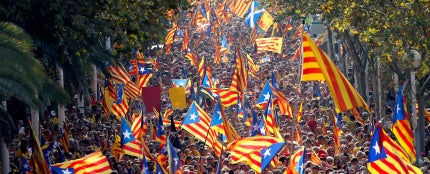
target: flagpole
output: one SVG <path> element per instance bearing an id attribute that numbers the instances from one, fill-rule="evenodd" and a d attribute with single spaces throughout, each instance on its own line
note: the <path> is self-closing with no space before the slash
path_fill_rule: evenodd
<path id="1" fill-rule="evenodd" d="M 222 160 L 221 162 L 223 155 L 224 149 L 224 145 L 222 145 L 221 148 L 221 153 L 219 157 L 218 162 L 217 169 L 215 174 L 222 173 L 220 172 L 221 168 L 221 164 Z"/>

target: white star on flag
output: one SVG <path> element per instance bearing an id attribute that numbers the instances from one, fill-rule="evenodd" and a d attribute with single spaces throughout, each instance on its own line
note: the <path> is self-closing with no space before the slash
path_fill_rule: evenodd
<path id="1" fill-rule="evenodd" d="M 127 131 L 129 130 L 125 130 L 125 132 L 123 132 L 123 135 L 125 139 L 130 139 L 130 137 L 131 133 L 129 132 Z"/>
<path id="2" fill-rule="evenodd" d="M 267 93 L 265 94 L 264 95 L 264 101 L 268 101 L 270 97 L 270 95 L 271 94 Z"/>
<path id="3" fill-rule="evenodd" d="M 140 67 L 139 71 L 142 73 L 145 72 L 145 68 L 144 67 Z"/>
<path id="4" fill-rule="evenodd" d="M 217 111 L 219 121 L 220 119 L 221 121 L 222 117 L 221 112 L 219 111 Z"/>
<path id="5" fill-rule="evenodd" d="M 267 156 L 271 156 L 270 149 L 271 151 L 271 148 L 267 148 L 264 153 L 263 156 L 263 158 L 266 158 Z"/>
<path id="6" fill-rule="evenodd" d="M 401 109 L 399 104 L 397 104 L 396 108 L 397 106 L 396 113 L 399 114 L 399 112 Z"/>
<path id="7" fill-rule="evenodd" d="M 375 145 L 371 148 L 375 149 L 375 153 L 378 154 L 380 154 L 380 148 L 378 144 L 379 143 L 375 143 Z"/>
<path id="8" fill-rule="evenodd" d="M 73 173 L 68 170 L 70 169 L 65 169 L 67 170 L 63 170 L 62 173 L 65 174 L 71 174 Z"/>
<path id="9" fill-rule="evenodd" d="M 262 134 L 266 134 L 264 127 L 260 128 L 261 135 Z"/>
<path id="10" fill-rule="evenodd" d="M 197 117 L 198 116 L 194 113 L 190 115 L 190 120 L 196 121 L 195 120 Z"/>

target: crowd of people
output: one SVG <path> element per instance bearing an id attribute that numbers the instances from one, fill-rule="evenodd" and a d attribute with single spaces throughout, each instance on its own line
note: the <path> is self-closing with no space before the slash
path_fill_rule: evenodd
<path id="1" fill-rule="evenodd" d="M 373 103 L 368 103 L 371 108 L 370 113 L 365 110 L 360 110 L 360 117 L 365 121 L 361 123 L 349 112 L 343 113 L 340 129 L 344 132 L 340 137 L 341 146 L 335 150 L 334 139 L 334 133 L 331 119 L 333 106 L 329 89 L 323 84 L 318 85 L 321 96 L 314 96 L 314 83 L 300 82 L 300 60 L 291 60 L 295 50 L 300 47 L 300 39 L 292 40 L 293 31 L 289 31 L 284 40 L 283 54 L 271 53 L 256 53 L 254 45 L 249 44 L 248 37 L 251 29 L 243 24 L 243 18 L 231 18 L 228 25 L 223 27 L 223 33 L 227 36 L 231 48 L 240 47 L 242 54 L 248 53 L 259 66 L 259 73 L 248 82 L 248 97 L 251 109 L 256 111 L 260 117 L 265 111 L 255 107 L 256 101 L 260 95 L 265 82 L 270 80 L 273 72 L 281 91 L 285 94 L 293 111 L 293 116 L 279 115 L 278 120 L 280 127 L 280 132 L 284 139 L 286 144 L 276 158 L 279 162 L 273 166 L 268 166 L 262 173 L 282 174 L 289 165 L 290 156 L 301 146 L 305 146 L 308 152 L 307 156 L 310 160 L 311 149 L 316 153 L 323 163 L 317 166 L 308 159 L 305 165 L 305 173 L 367 173 L 367 164 L 371 138 L 369 120 L 375 109 Z M 115 140 L 115 135 L 121 133 L 121 121 L 112 114 L 105 114 L 95 94 L 90 93 L 86 98 L 85 111 L 82 113 L 77 106 L 77 100 L 66 109 L 66 123 L 68 128 L 70 148 L 69 152 L 64 153 L 66 160 L 78 159 L 101 148 L 110 162 L 113 173 L 140 173 L 142 168 L 142 159 L 126 155 L 120 160 L 111 155 L 111 148 Z M 225 149 L 221 158 L 217 157 L 211 149 L 184 130 L 176 128 L 178 135 L 174 135 L 166 124 L 166 135 L 172 135 L 170 138 L 177 142 L 178 154 L 182 162 L 182 172 L 186 174 L 199 173 L 216 173 L 219 160 L 221 173 L 230 173 L 241 174 L 256 173 L 245 163 L 232 164 L 230 152 Z M 168 89 L 172 87 L 172 79 L 187 78 L 199 82 L 197 66 L 191 66 L 189 60 L 184 57 L 185 53 L 180 51 L 181 42 L 175 42 L 172 46 L 172 54 L 157 57 L 159 64 L 158 72 L 154 72 L 154 76 L 148 85 L 162 85 L 162 114 L 170 103 Z M 205 38 L 193 50 L 197 57 L 207 57 L 214 78 L 219 79 L 218 88 L 229 88 L 235 67 L 234 50 L 227 54 L 228 61 L 217 64 L 212 60 L 215 52 L 212 42 L 209 38 Z M 22 157 L 29 158 L 31 151 L 29 142 L 30 138 L 29 126 L 25 121 L 17 123 L 20 129 L 19 133 L 10 146 L 10 165 L 14 173 L 22 170 Z M 59 127 L 56 111 L 52 108 L 46 108 L 40 119 L 40 134 L 48 141 L 60 142 L 62 133 Z M 242 138 L 250 136 L 251 130 L 237 115 L 237 105 L 225 109 L 226 117 Z M 150 135 L 144 135 L 145 143 L 149 148 L 152 156 L 156 158 L 161 152 L 159 142 L 149 139 Z M 422 171 L 430 171 L 429 151 L 430 147 L 426 146 L 426 153 L 422 155 L 421 167 Z M 182 121 L 188 109 L 177 109 L 171 116 L 174 120 Z M 60 156 L 59 149 L 55 148 L 49 157 L 50 164 L 60 163 Z M 301 121 L 296 124 L 296 119 L 301 101 L 303 104 L 303 115 Z M 384 122 L 390 122 L 392 113 L 388 107 L 385 117 Z M 155 161 L 148 160 L 149 171 L 155 172 Z M 158 120 L 152 113 L 145 113 L 155 124 Z M 194 44 L 198 37 L 205 37 L 198 33 L 194 33 L 195 38 L 190 41 L 190 45 Z M 209 105 L 205 109 L 211 116 L 213 107 Z M 186 77 L 180 73 L 183 66 L 187 72 Z M 384 128 L 389 132 L 390 123 L 384 124 Z M 183 19 L 183 27 L 188 23 L 190 19 Z M 429 135 L 426 135 L 426 144 L 430 144 Z M 246 40 L 242 45 L 240 40 Z M 298 26 L 299 21 L 293 26 Z M 262 60 L 269 57 L 268 61 Z M 150 54 L 146 56 L 156 56 Z"/>

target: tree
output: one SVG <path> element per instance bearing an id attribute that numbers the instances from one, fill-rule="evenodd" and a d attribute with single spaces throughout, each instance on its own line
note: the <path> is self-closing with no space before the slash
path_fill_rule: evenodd
<path id="1" fill-rule="evenodd" d="M 133 50 L 143 47 L 152 42 L 159 43 L 165 36 L 167 21 L 166 11 L 172 9 L 187 8 L 188 4 L 185 0 L 154 1 L 124 0 L 87 1 L 83 0 L 68 1 L 62 0 L 41 0 L 32 2 L 8 1 L 0 2 L 0 20 L 11 21 L 23 27 L 35 39 L 36 55 L 44 64 L 46 70 L 53 79 L 60 79 L 59 83 L 64 85 L 69 94 L 82 96 L 88 93 L 89 86 L 94 77 L 94 64 L 99 70 L 104 70 L 106 61 L 119 61 L 133 58 Z M 105 45 L 106 38 L 110 38 L 113 48 L 107 51 Z M 58 115 L 64 114 L 60 110 Z M 63 78 L 57 75 L 64 75 Z"/>
<path id="2" fill-rule="evenodd" d="M 339 34 L 349 48 L 347 49 L 354 58 L 354 66 L 368 66 L 364 63 L 370 60 L 372 63 L 381 62 L 383 67 L 389 67 L 391 71 L 398 75 L 400 84 L 410 83 L 406 86 L 405 91 L 410 91 L 411 85 L 416 85 L 417 89 L 418 103 L 420 110 L 420 140 L 424 140 L 424 134 L 423 130 L 424 120 L 423 114 L 424 104 L 430 95 L 429 50 L 430 11 L 428 9 L 428 1 L 410 0 L 373 1 L 369 0 L 360 1 L 356 0 L 338 1 L 331 0 L 323 1 L 316 1 L 312 0 L 299 2 L 288 0 L 283 1 L 275 1 L 278 11 L 279 19 L 286 15 L 314 13 L 321 14 L 330 22 L 325 24 Z M 417 69 L 417 84 L 411 84 L 409 73 L 412 70 L 410 58 L 410 50 L 417 50 L 423 58 L 421 66 Z M 393 90 L 392 86 L 385 86 L 384 90 Z M 424 152 L 422 143 L 421 148 L 417 153 Z M 360 67 L 355 70 L 364 70 L 364 68 Z M 376 67 L 373 63 L 372 67 Z"/>
<path id="3" fill-rule="evenodd" d="M 20 28 L 10 23 L 0 23 L 0 64 L 2 65 L 0 69 L 0 101 L 4 101 L 11 97 L 13 97 L 25 103 L 28 107 L 35 108 L 39 108 L 41 103 L 39 96 L 43 95 L 44 96 L 62 103 L 68 102 L 68 96 L 44 73 L 42 63 L 33 57 L 33 46 L 31 37 Z M 2 105 L 0 108 L 0 123 L 2 126 L 0 130 L 1 143 L 11 142 L 14 134 L 16 133 L 15 120 L 7 113 L 6 106 Z M 4 173 L 8 173 L 8 168 L 4 168 Z M 6 157 L 8 158 L 8 154 L 2 154 L 2 157 Z M 6 163 L 3 158 L 2 161 Z"/>

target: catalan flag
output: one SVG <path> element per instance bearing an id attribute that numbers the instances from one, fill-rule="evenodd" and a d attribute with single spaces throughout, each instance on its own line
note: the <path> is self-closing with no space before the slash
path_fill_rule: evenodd
<path id="1" fill-rule="evenodd" d="M 143 158 L 142 159 L 142 165 L 141 170 L 142 168 L 141 173 L 144 174 L 150 174 L 149 167 L 149 166 L 145 157 Z"/>
<path id="2" fill-rule="evenodd" d="M 236 140 L 231 143 L 227 145 L 227 148 L 230 152 L 231 156 L 231 163 L 234 164 L 253 159 L 249 159 L 249 153 L 253 152 L 254 151 L 259 151 L 269 147 L 274 144 L 284 142 L 281 140 L 273 137 L 265 136 L 256 136 L 252 137 L 247 137 Z"/>
<path id="3" fill-rule="evenodd" d="M 164 158 L 161 161 L 159 160 L 156 161 L 156 169 L 155 173 L 158 174 L 167 174 L 168 172 L 166 170 L 167 166 L 167 157 L 168 156 L 161 154 L 160 153 L 157 158 L 160 159 L 160 158 Z M 165 165 L 166 167 L 163 167 L 163 163 L 165 163 L 166 165 Z M 159 158 L 158 158 L 158 157 L 161 157 Z"/>
<path id="4" fill-rule="evenodd" d="M 118 135 L 116 135 L 115 138 L 115 140 L 112 147 L 111 152 L 112 156 L 114 156 L 119 162 L 119 160 L 123 158 L 122 157 L 124 153 L 123 149 L 121 147 L 121 137 Z"/>
<path id="5" fill-rule="evenodd" d="M 351 114 L 355 117 L 355 120 L 362 124 L 364 124 L 364 121 L 360 115 L 359 110 L 358 112 L 357 108 L 355 108 L 351 110 Z"/>
<path id="6" fill-rule="evenodd" d="M 125 97 L 124 98 L 123 91 L 124 86 L 125 85 L 121 84 L 116 86 L 118 86 L 117 96 L 118 94 L 118 100 L 114 103 L 113 103 L 111 107 L 112 109 L 112 113 L 117 116 L 119 117 L 123 117 L 125 116 L 127 112 L 129 107 Z"/>
<path id="7" fill-rule="evenodd" d="M 198 58 L 195 56 L 193 52 L 189 51 L 185 56 L 185 58 L 189 59 L 191 63 L 191 65 L 198 65 L 197 61 L 198 63 Z"/>
<path id="8" fill-rule="evenodd" d="M 294 152 L 294 153 L 290 158 L 290 163 L 284 174 L 304 174 L 305 169 L 306 157 L 306 151 L 305 147 L 301 147 L 298 151 Z"/>
<path id="9" fill-rule="evenodd" d="M 143 65 L 139 65 L 139 72 L 137 77 L 138 81 L 138 85 L 139 93 L 142 88 L 147 86 L 147 84 L 152 77 L 153 75 L 151 70 L 147 68 L 146 69 Z"/>
<path id="10" fill-rule="evenodd" d="M 136 137 L 136 139 L 140 139 L 143 135 L 144 120 L 143 116 L 144 117 L 142 112 L 138 112 L 138 116 L 133 120 L 132 124 L 131 131 L 134 137 Z"/>
<path id="11" fill-rule="evenodd" d="M 325 80 L 332 94 L 333 99 L 336 108 L 336 112 L 346 111 L 357 107 L 362 107 L 369 108 L 365 102 L 360 95 L 349 82 L 336 66 L 320 48 L 311 40 L 307 34 L 303 34 L 303 40 L 302 44 L 304 57 L 302 67 L 302 81 L 317 80 Z M 307 63 L 311 63 L 314 65 L 311 66 Z"/>
<path id="12" fill-rule="evenodd" d="M 259 121 L 257 117 L 257 113 L 254 111 L 252 111 L 251 129 L 251 136 L 254 137 L 252 136 L 256 136 L 258 135 L 260 131 L 259 130 Z"/>
<path id="13" fill-rule="evenodd" d="M 311 156 L 310 160 L 313 164 L 317 165 L 321 165 L 322 163 L 321 159 L 320 158 L 312 148 L 311 150 Z"/>
<path id="14" fill-rule="evenodd" d="M 135 53 L 137 58 L 138 59 L 134 59 L 130 60 L 131 67 L 130 65 L 128 73 L 130 75 L 137 75 L 138 73 L 139 68 L 138 67 L 138 63 L 141 64 L 145 64 L 146 61 L 142 54 L 139 50 L 138 48 Z"/>
<path id="15" fill-rule="evenodd" d="M 223 35 L 220 43 L 220 50 L 219 50 L 221 55 L 225 54 L 230 52 L 230 47 L 227 42 L 227 39 L 225 35 Z"/>
<path id="16" fill-rule="evenodd" d="M 249 68 L 248 71 L 249 69 L 249 74 L 254 77 L 256 77 L 256 73 L 257 74 L 259 70 L 259 66 L 255 64 L 253 60 L 249 55 L 248 53 L 247 55 L 247 63 Z"/>
<path id="17" fill-rule="evenodd" d="M 48 164 L 44 156 L 44 154 L 42 151 L 42 149 L 39 143 L 39 141 L 32 129 L 30 129 L 31 137 L 31 145 L 33 150 L 32 155 L 30 160 L 30 164 L 32 167 L 32 171 L 36 173 L 49 173 L 49 169 Z"/>
<path id="18" fill-rule="evenodd" d="M 186 28 L 185 31 L 182 45 L 181 50 L 183 52 L 188 49 L 189 41 L 189 28 Z"/>
<path id="19" fill-rule="evenodd" d="M 62 145 L 65 152 L 69 152 L 70 145 L 69 144 L 69 135 L 67 125 L 66 123 L 63 123 L 62 135 L 60 141 L 61 141 L 61 145 Z"/>
<path id="20" fill-rule="evenodd" d="M 124 84 L 124 94 L 131 99 L 134 99 L 138 97 L 140 93 L 140 91 L 136 85 L 136 84 L 132 82 L 127 82 L 129 83 Z"/>
<path id="21" fill-rule="evenodd" d="M 340 146 L 340 137 L 342 133 L 341 128 L 341 120 L 339 120 L 339 118 L 338 118 L 333 114 L 332 113 L 333 117 L 333 129 L 334 139 L 333 137 L 334 141 L 335 149 L 335 154 L 337 154 Z M 339 117 L 341 118 L 342 116 Z"/>
<path id="22" fill-rule="evenodd" d="M 397 150 L 398 145 L 386 135 L 381 125 L 377 125 L 373 134 L 368 157 L 368 161 L 367 166 L 369 173 L 374 174 L 393 174 L 391 173 L 405 174 L 414 173 L 421 174 L 422 172 L 420 169 L 414 166 L 409 162 L 405 161 L 401 156 Z"/>
<path id="23" fill-rule="evenodd" d="M 159 118 L 157 126 L 157 141 L 161 143 L 160 144 L 161 147 L 165 145 L 167 140 L 167 137 L 165 132 L 165 128 L 163 124 L 163 122 L 161 116 L 157 117 Z"/>
<path id="24" fill-rule="evenodd" d="M 142 148 L 141 144 L 133 135 L 130 127 L 128 123 L 123 116 L 121 124 L 121 144 L 125 154 L 137 157 L 142 157 Z"/>
<path id="25" fill-rule="evenodd" d="M 217 155 L 220 155 L 221 151 L 221 144 L 216 138 L 216 132 L 210 128 L 211 117 L 194 101 L 189 108 L 189 109 L 186 115 L 182 124 L 182 128 L 194 136 L 201 141 L 206 142 L 206 144 L 214 150 Z"/>
<path id="26" fill-rule="evenodd" d="M 414 146 L 414 138 L 409 121 L 409 120 L 406 108 L 404 104 L 405 100 L 402 94 L 402 86 L 399 86 L 397 99 L 396 102 L 395 110 L 392 121 L 393 121 L 392 130 L 392 131 L 400 145 L 403 148 L 410 158 L 412 162 L 416 162 L 416 154 Z"/>
<path id="27" fill-rule="evenodd" d="M 119 66 L 110 65 L 112 66 L 108 66 L 107 69 L 110 75 L 111 75 L 111 79 L 116 83 L 125 83 L 132 82 L 130 77 L 127 72 L 122 65 L 117 65 Z"/>
<path id="28" fill-rule="evenodd" d="M 211 129 L 212 128 L 219 133 L 225 135 L 227 143 L 228 142 L 229 143 L 241 137 L 238 134 L 230 123 L 231 122 L 228 122 L 224 113 L 224 111 L 219 101 L 216 104 L 210 125 Z"/>
<path id="29" fill-rule="evenodd" d="M 303 100 L 300 104 L 299 110 L 297 116 L 296 123 L 299 123 L 301 120 L 303 112 Z"/>
<path id="30" fill-rule="evenodd" d="M 269 100 L 270 96 L 273 96 L 273 94 L 272 90 L 270 86 L 270 83 L 266 81 L 265 85 L 262 90 L 260 95 L 256 103 L 256 106 L 260 108 L 265 108 L 267 104 L 267 103 Z"/>
<path id="31" fill-rule="evenodd" d="M 167 148 L 168 158 L 169 169 L 169 173 L 174 174 L 178 172 L 176 171 L 179 171 L 182 164 L 181 160 L 178 155 L 170 141 L 171 140 L 167 140 L 167 145 L 166 143 Z"/>
<path id="32" fill-rule="evenodd" d="M 240 48 L 236 48 L 236 68 L 234 72 L 232 81 L 230 85 L 230 90 L 235 91 L 239 91 L 237 92 L 243 93 L 246 91 L 247 87 L 247 76 L 245 64 L 239 49 Z"/>
<path id="33" fill-rule="evenodd" d="M 273 134 L 275 133 L 276 123 L 275 114 L 273 112 L 273 107 L 272 109 L 273 104 L 272 100 L 272 96 L 269 96 L 268 104 L 267 105 L 265 111 L 265 120 L 266 120 L 265 124 L 268 131 Z"/>
<path id="34" fill-rule="evenodd" d="M 265 10 L 261 16 L 259 21 L 258 22 L 258 27 L 265 31 L 267 31 L 271 26 L 274 22 L 274 18 L 271 16 L 269 12 Z"/>
<path id="35" fill-rule="evenodd" d="M 260 38 L 255 40 L 257 45 L 257 51 L 259 52 L 266 51 L 275 52 L 281 54 L 282 52 L 282 37 L 272 37 L 270 38 Z"/>
<path id="36" fill-rule="evenodd" d="M 71 168 L 73 169 L 75 174 L 89 174 L 93 173 L 104 174 L 109 174 L 112 172 L 108 159 L 103 155 L 101 150 L 97 150 L 97 151 L 90 154 L 82 158 L 76 160 L 68 161 L 61 163 L 54 164 L 55 167 L 63 168 L 64 169 Z"/>
<path id="37" fill-rule="evenodd" d="M 254 151 L 248 154 L 248 158 L 245 162 L 257 173 L 262 173 L 262 172 L 268 165 L 277 155 L 277 154 L 282 148 L 285 144 L 285 142 L 280 142 L 278 143 L 274 143 L 268 147 L 263 149 Z"/>
<path id="38" fill-rule="evenodd" d="M 176 128 L 177 126 L 177 128 L 181 127 L 182 123 L 181 121 L 174 120 L 173 125 L 174 123 Z M 171 123 L 169 119 L 165 118 L 163 120 L 163 124 L 167 125 L 171 125 Z"/>
<path id="39" fill-rule="evenodd" d="M 252 1 L 240 0 L 234 0 L 234 1 L 230 3 L 229 8 L 231 11 L 233 13 L 240 17 L 244 17 L 244 15 L 248 12 L 250 5 Z"/>
<path id="40" fill-rule="evenodd" d="M 217 95 L 219 98 L 222 104 L 222 106 L 226 108 L 231 106 L 232 105 L 237 104 L 238 98 L 238 92 L 234 91 L 232 91 L 229 89 L 222 89 L 216 88 L 218 89 L 207 89 L 211 92 Z"/>
<path id="41" fill-rule="evenodd" d="M 173 111 L 171 107 L 167 107 L 164 112 L 163 117 L 163 118 L 167 118 L 172 114 L 173 114 L 174 111 Z"/>
<path id="42" fill-rule="evenodd" d="M 21 157 L 21 172 L 19 173 L 24 174 L 31 174 L 30 164 L 29 166 L 27 159 L 25 157 Z"/>
<path id="43" fill-rule="evenodd" d="M 52 174 L 74 174 L 75 172 L 73 168 L 62 168 L 54 166 L 52 166 L 51 169 Z"/>
<path id="44" fill-rule="evenodd" d="M 170 54 L 171 52 L 170 46 L 173 42 L 174 40 L 174 36 L 178 27 L 175 25 L 174 24 L 168 32 L 165 39 L 166 50 L 166 54 Z"/>

